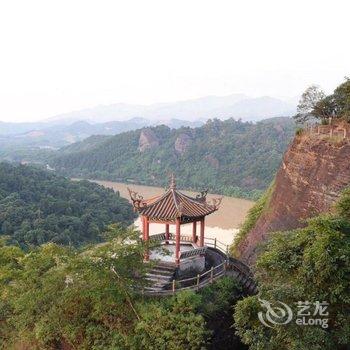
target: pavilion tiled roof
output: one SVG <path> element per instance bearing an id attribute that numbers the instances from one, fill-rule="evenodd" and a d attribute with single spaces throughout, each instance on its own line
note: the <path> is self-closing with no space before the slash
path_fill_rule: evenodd
<path id="1" fill-rule="evenodd" d="M 179 218 L 183 221 L 189 220 L 206 216 L 216 211 L 220 205 L 221 199 L 213 199 L 211 203 L 208 203 L 206 199 L 206 191 L 203 192 L 195 197 L 191 197 L 180 192 L 176 188 L 175 181 L 173 176 L 170 187 L 163 195 L 146 200 L 135 192 L 129 189 L 130 196 L 132 200 L 135 209 L 142 215 L 149 217 L 150 219 L 162 221 L 173 221 L 177 218 Z"/>

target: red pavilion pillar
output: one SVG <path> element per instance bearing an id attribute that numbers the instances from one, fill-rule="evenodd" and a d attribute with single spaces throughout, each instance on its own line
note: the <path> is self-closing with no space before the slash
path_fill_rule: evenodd
<path id="1" fill-rule="evenodd" d="M 197 237 L 196 237 L 197 221 L 195 221 L 193 222 L 192 235 L 192 242 L 195 243 L 196 243 Z"/>
<path id="2" fill-rule="evenodd" d="M 169 224 L 165 224 L 165 240 L 166 244 L 169 244 Z"/>
<path id="3" fill-rule="evenodd" d="M 179 266 L 180 262 L 180 218 L 176 218 L 176 232 L 175 237 L 176 235 L 175 244 L 175 261 L 177 266 Z"/>
<path id="4" fill-rule="evenodd" d="M 202 247 L 204 246 L 204 234 L 205 222 L 205 218 L 203 218 L 205 217 L 201 218 L 200 223 L 200 235 L 199 246 Z"/>
<path id="5" fill-rule="evenodd" d="M 149 249 L 148 245 L 149 237 L 149 221 L 148 217 L 144 217 L 144 240 L 146 248 L 145 250 L 144 259 L 145 261 L 149 261 Z"/>
<path id="6" fill-rule="evenodd" d="M 142 230 L 142 240 L 145 241 L 145 237 L 146 227 L 145 217 L 143 216 L 141 216 Z"/>

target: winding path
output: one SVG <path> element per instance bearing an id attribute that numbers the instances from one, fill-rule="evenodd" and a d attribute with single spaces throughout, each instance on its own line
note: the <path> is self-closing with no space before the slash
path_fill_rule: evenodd
<path id="1" fill-rule="evenodd" d="M 233 278 L 241 284 L 245 293 L 249 294 L 253 294 L 257 293 L 257 286 L 249 267 L 242 262 L 230 256 L 215 242 L 215 246 L 207 246 L 206 255 L 206 259 L 210 261 L 211 268 L 203 273 L 191 278 L 181 279 L 173 279 L 170 281 L 164 283 L 161 289 L 146 288 L 143 292 L 144 295 L 151 296 L 161 296 L 172 295 L 183 290 L 188 290 L 197 291 L 213 283 L 217 280 L 225 276 Z"/>

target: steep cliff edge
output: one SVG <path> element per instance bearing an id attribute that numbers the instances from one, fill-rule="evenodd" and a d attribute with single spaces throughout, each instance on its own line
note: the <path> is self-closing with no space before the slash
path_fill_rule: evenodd
<path id="1" fill-rule="evenodd" d="M 338 197 L 342 190 L 350 184 L 350 138 L 344 131 L 344 137 L 333 137 L 333 130 L 329 133 L 323 134 L 315 132 L 306 132 L 295 138 L 284 156 L 282 164 L 276 175 L 274 186 L 265 202 L 260 214 L 252 228 L 242 237 L 236 246 L 236 254 L 244 261 L 250 264 L 254 263 L 259 247 L 259 243 L 264 242 L 270 232 L 292 229 L 303 226 L 303 221 L 317 214 L 327 211 Z"/>

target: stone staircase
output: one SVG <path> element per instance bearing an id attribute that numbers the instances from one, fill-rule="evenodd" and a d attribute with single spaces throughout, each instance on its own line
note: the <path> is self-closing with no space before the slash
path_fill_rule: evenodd
<path id="1" fill-rule="evenodd" d="M 145 287 L 145 292 L 155 292 L 163 290 L 166 286 L 169 290 L 171 287 L 171 282 L 175 276 L 176 268 L 176 264 L 160 262 L 150 269 L 146 275 L 146 279 L 149 283 L 149 286 Z"/>

